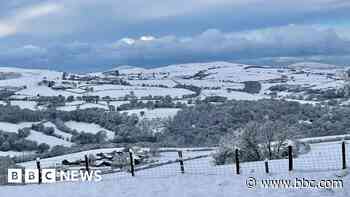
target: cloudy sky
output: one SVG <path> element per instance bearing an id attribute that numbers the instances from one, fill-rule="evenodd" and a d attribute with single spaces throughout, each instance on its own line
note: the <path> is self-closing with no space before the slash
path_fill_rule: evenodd
<path id="1" fill-rule="evenodd" d="M 149 67 L 179 63 L 216 61 L 221 60 L 229 61 L 269 59 L 279 60 L 290 59 L 309 59 L 322 62 L 335 61 L 339 64 L 350 65 L 350 1 L 346 0 L 204 0 L 62 0 L 2 0 L 0 8 L 0 66 L 18 66 L 32 68 L 49 68 L 61 70 L 66 69 L 82 72 L 86 71 L 107 69 L 119 65 L 131 65 Z"/>

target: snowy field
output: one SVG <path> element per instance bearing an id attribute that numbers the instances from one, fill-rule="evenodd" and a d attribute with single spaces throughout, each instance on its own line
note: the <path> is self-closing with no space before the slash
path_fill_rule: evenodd
<path id="1" fill-rule="evenodd" d="M 172 87 L 176 85 L 176 84 L 173 80 L 163 79 L 164 80 L 160 79 L 155 79 L 153 80 L 128 80 L 129 83 L 133 85 L 140 86 L 145 85 L 143 84 L 153 86 L 161 85 L 164 85 L 170 87 Z"/>
<path id="2" fill-rule="evenodd" d="M 185 89 L 174 88 L 170 88 L 148 87 L 135 87 L 121 86 L 107 85 L 103 85 L 101 86 L 93 86 L 95 91 L 90 94 L 93 95 L 102 97 L 109 96 L 113 98 L 119 98 L 124 96 L 128 94 L 130 94 L 130 92 L 134 92 L 134 95 L 139 98 L 151 95 L 154 96 L 164 96 L 169 95 L 173 97 L 181 97 L 185 95 L 193 94 L 193 92 Z"/>
<path id="3" fill-rule="evenodd" d="M 26 152 L 10 151 L 0 151 L 0 156 L 7 156 L 11 157 L 18 156 L 22 156 L 30 154 L 32 154 L 35 152 L 29 152 L 31 151 Z"/>
<path id="4" fill-rule="evenodd" d="M 35 141 L 39 144 L 41 143 L 45 143 L 49 145 L 51 146 L 49 147 L 57 146 L 55 145 L 60 145 L 69 147 L 70 146 L 74 144 L 70 142 L 59 138 L 43 134 L 43 133 L 32 130 L 31 129 L 30 134 L 26 139 L 30 140 Z"/>
<path id="5" fill-rule="evenodd" d="M 39 144 L 42 143 L 46 143 L 50 145 L 51 147 L 57 145 L 70 146 L 73 144 L 72 143 L 65 140 L 59 139 L 59 138 L 43 134 L 43 133 L 32 130 L 31 130 L 29 135 L 26 139 L 38 142 Z M 2 122 L 0 122 L 0 127 L 2 131 L 17 133 L 19 129 L 27 128 L 32 126 L 32 124 L 36 124 L 40 122 L 24 122 L 16 124 L 12 123 Z M 66 137 L 70 137 L 70 135 L 56 129 L 58 128 L 54 127 L 56 133 L 61 135 L 61 134 Z M 46 123 L 46 126 L 55 126 L 52 124 Z"/>
<path id="6" fill-rule="evenodd" d="M 327 65 L 309 62 L 292 65 L 288 68 L 276 68 L 265 66 L 258 66 L 224 62 L 209 62 L 207 63 L 194 63 L 173 65 L 157 68 L 152 68 L 148 69 L 126 66 L 118 67 L 112 70 L 119 70 L 121 74 L 119 77 L 104 75 L 102 72 L 98 73 L 91 73 L 84 75 L 76 75 L 82 77 L 102 77 L 93 82 L 87 81 L 62 80 L 62 72 L 43 70 L 12 68 L 1 68 L 0 72 L 6 72 L 19 74 L 18 78 L 14 78 L 0 80 L 0 88 L 18 88 L 12 98 L 21 98 L 41 96 L 56 96 L 61 95 L 66 97 L 70 96 L 79 97 L 88 95 L 93 96 L 108 97 L 121 100 L 132 92 L 139 98 L 147 96 L 164 96 L 169 95 L 173 98 L 180 98 L 186 95 L 190 95 L 195 93 L 187 89 L 175 88 L 172 87 L 181 84 L 191 85 L 202 88 L 202 93 L 199 98 L 203 99 L 208 96 L 221 96 L 237 100 L 258 100 L 264 98 L 270 98 L 268 89 L 272 86 L 279 85 L 290 85 L 317 90 L 324 90 L 332 88 L 342 88 L 346 83 L 344 76 L 344 69 L 336 68 L 332 65 Z M 58 110 L 69 111 L 76 110 L 78 106 L 82 109 L 95 108 L 108 109 L 106 104 L 99 102 L 99 104 L 75 103 L 80 101 L 75 101 L 58 108 Z M 234 90 L 243 89 L 245 81 L 260 81 L 262 88 L 259 94 L 253 94 L 235 91 L 227 92 L 228 89 Z M 36 102 L 32 101 L 11 101 L 11 105 L 16 105 L 24 109 L 41 110 L 45 107 L 36 107 Z M 62 85 L 63 83 L 74 84 L 74 86 L 67 85 L 70 89 L 64 90 L 51 88 L 46 85 L 39 85 L 44 79 L 53 81 L 58 85 Z M 108 84 L 104 79 L 111 77 L 114 79 L 122 79 L 132 85 L 122 85 Z M 288 98 L 294 94 L 294 92 L 282 91 L 277 93 L 278 98 Z M 170 88 L 152 87 L 145 87 L 148 86 L 157 86 L 162 85 L 167 86 Z M 121 101 L 113 101 L 112 105 L 119 106 Z M 300 99 L 295 101 L 304 102 Z M 5 104 L 1 100 L 0 104 Z"/>
<path id="7" fill-rule="evenodd" d="M 164 67 L 148 70 L 151 72 L 170 73 L 170 77 L 174 77 L 174 78 L 186 76 L 194 75 L 199 72 L 205 70 L 211 75 L 205 78 L 207 79 L 216 80 L 235 79 L 236 82 L 240 82 L 254 80 L 265 80 L 277 78 L 281 75 L 278 74 L 276 69 L 261 69 L 249 68 L 249 65 L 238 64 L 226 62 L 211 62 L 209 63 L 196 63 L 184 64 L 172 65 Z"/>
<path id="8" fill-rule="evenodd" d="M 203 90 L 201 94 L 201 96 L 203 99 L 209 96 L 218 96 L 225 97 L 230 100 L 258 100 L 266 98 L 269 98 L 265 95 L 261 94 L 251 94 L 244 92 L 240 92 L 236 91 L 228 92 L 227 90 L 221 89 L 219 90 Z"/>
<path id="9" fill-rule="evenodd" d="M 288 162 L 286 159 L 269 161 L 270 170 L 270 174 L 265 174 L 263 162 L 251 162 L 241 163 L 241 174 L 236 176 L 234 165 L 214 166 L 210 157 L 192 160 L 184 162 L 185 174 L 181 174 L 179 164 L 176 163 L 139 171 L 135 171 L 137 176 L 133 177 L 128 173 L 123 172 L 103 175 L 103 180 L 99 182 L 84 183 L 80 182 L 76 183 L 71 182 L 42 185 L 8 186 L 0 187 L 0 194 L 16 197 L 24 194 L 42 197 L 50 196 L 57 197 L 64 195 L 77 197 L 114 196 L 139 197 L 160 197 L 169 196 L 184 197 L 241 196 L 296 196 L 313 196 L 318 197 L 322 196 L 348 197 L 350 191 L 349 184 L 350 176 L 341 171 L 340 146 L 340 142 L 329 142 L 325 143 L 312 144 L 310 152 L 295 159 L 293 172 L 288 172 Z M 293 180 L 296 178 L 300 179 L 317 180 L 327 179 L 334 180 L 343 180 L 344 188 L 323 189 L 311 188 L 288 188 L 290 189 L 282 188 L 277 189 L 269 188 L 264 188 L 259 180 L 266 179 L 286 179 Z M 99 150 L 87 151 L 53 158 L 43 159 L 42 166 L 51 166 L 63 159 L 82 159 L 85 154 L 95 154 L 101 152 L 110 152 L 118 149 L 97 149 Z M 159 162 L 163 162 L 176 159 L 177 155 L 175 151 L 168 153 L 162 153 Z M 251 177 L 255 178 L 257 185 L 255 189 L 249 189 L 246 184 L 246 180 Z M 198 151 L 199 152 L 184 152 L 184 158 L 192 157 L 210 153 Z M 31 167 L 35 166 L 35 161 L 21 164 L 26 167 Z M 346 161 L 350 162 L 349 157 Z M 349 148 L 347 153 L 350 153 Z"/>
<path id="10" fill-rule="evenodd" d="M 70 139 L 72 136 L 72 134 L 67 133 L 60 130 L 56 127 L 56 125 L 51 122 L 45 122 L 44 125 L 46 127 L 53 127 L 55 131 L 54 132 L 54 133 L 59 135 L 65 138 L 66 139 Z"/>
<path id="11" fill-rule="evenodd" d="M 19 106 L 21 109 L 25 109 L 36 110 L 38 109 L 36 105 L 38 104 L 34 101 L 11 101 L 11 103 L 10 101 L 11 105 L 15 106 Z"/>
<path id="12" fill-rule="evenodd" d="M 328 196 L 341 197 L 347 197 L 350 191 L 349 188 L 328 190 L 322 189 L 268 189 L 262 188 L 252 189 L 248 189 L 245 183 L 248 177 L 243 175 L 200 175 L 180 174 L 175 176 L 164 178 L 154 178 L 140 177 L 121 179 L 112 175 L 104 176 L 103 182 L 91 183 L 63 183 L 43 185 L 31 185 L 15 187 L 8 186 L 4 187 L 0 187 L 0 195 L 5 196 L 18 197 L 22 197 L 23 195 L 41 197 L 60 197 L 64 196 L 85 197 L 113 197 L 117 196 L 130 197 L 230 197 L 234 196 L 251 197 L 260 196 L 265 197 L 298 197 L 302 196 L 317 197 L 324 197 Z M 269 176 L 262 176 L 256 177 L 258 180 L 264 178 L 273 178 L 278 179 L 287 177 L 291 179 L 295 178 L 306 177 L 317 180 L 327 178 L 335 178 L 327 173 L 296 173 L 289 176 L 288 175 L 280 176 L 275 175 Z M 350 181 L 349 176 L 344 179 L 345 183 Z"/>
<path id="13" fill-rule="evenodd" d="M 339 170 L 317 170 L 304 164 L 303 169 L 298 169 L 298 161 L 296 160 L 296 169 L 292 172 L 288 172 L 288 168 L 276 168 L 279 166 L 288 164 L 283 160 L 271 161 L 270 166 L 271 170 L 269 175 L 265 174 L 262 165 L 259 167 L 257 162 L 247 163 L 242 163 L 242 174 L 236 176 L 233 165 L 228 165 L 216 167 L 211 163 L 209 158 L 196 159 L 198 160 L 185 161 L 185 174 L 181 174 L 179 164 L 177 163 L 140 171 L 136 171 L 136 177 L 131 177 L 130 173 L 117 173 L 104 175 L 102 182 L 78 183 L 71 182 L 40 185 L 10 186 L 0 187 L 0 194 L 16 197 L 25 194 L 32 196 L 44 197 L 48 196 L 57 197 L 63 196 L 86 197 L 112 196 L 139 197 L 208 197 L 216 196 L 220 197 L 243 196 L 247 197 L 260 196 L 274 196 L 278 197 L 283 196 L 300 196 L 323 197 L 329 196 L 340 197 L 345 197 L 349 196 L 350 189 L 347 184 L 350 180 L 350 176 L 340 177 L 336 176 L 342 174 Z M 300 179 L 305 178 L 309 180 L 335 179 L 344 181 L 344 188 L 327 189 L 305 188 L 301 189 L 291 188 L 288 189 L 284 188 L 275 189 L 271 188 L 264 188 L 259 181 L 263 179 L 286 179 L 293 180 L 296 178 Z M 331 149 L 335 148 L 336 143 L 323 143 L 312 146 L 312 152 L 299 159 L 302 160 L 310 159 L 326 148 Z M 252 176 L 257 182 L 256 188 L 250 189 L 247 187 L 246 182 Z M 164 161 L 174 159 L 176 153 L 166 154 L 162 155 Z M 70 155 L 72 159 L 74 158 L 78 159 L 88 152 L 83 152 Z M 28 162 L 24 165 L 28 167 L 35 165 L 33 162 Z M 329 161 L 325 163 L 318 165 L 325 167 L 329 166 Z M 50 159 L 42 160 L 44 166 L 46 161 L 50 161 Z M 203 154 L 198 151 L 193 154 Z M 330 150 L 327 154 L 334 154 Z M 110 151 L 113 149 L 107 149 L 104 151 Z M 328 155 L 329 159 L 334 156 Z M 254 167 L 255 170 L 249 170 Z"/>
<path id="14" fill-rule="evenodd" d="M 1 130 L 5 131 L 6 132 L 10 132 L 17 133 L 19 129 L 28 128 L 26 127 L 30 127 L 33 125 L 31 124 L 36 124 L 40 122 L 24 122 L 15 124 L 13 123 L 4 122 L 0 122 L 0 126 Z"/>
<path id="15" fill-rule="evenodd" d="M 142 116 L 142 118 L 152 119 L 161 118 L 167 118 L 175 116 L 180 109 L 178 108 L 159 108 L 155 109 L 141 109 L 129 110 L 121 111 L 121 113 L 135 114 L 140 117 L 141 117 L 141 111 L 142 112 L 144 112 L 144 116 Z"/>
<path id="16" fill-rule="evenodd" d="M 54 157 L 43 159 L 41 159 L 41 164 L 44 168 L 47 167 L 53 167 L 61 165 L 62 161 L 66 159 L 73 161 L 76 160 L 83 160 L 85 155 L 89 155 L 92 154 L 96 155 L 98 153 L 109 153 L 115 151 L 119 151 L 122 149 L 120 148 L 107 148 L 103 149 L 98 149 L 86 151 L 79 152 L 65 155 Z M 36 161 L 31 161 L 22 163 L 18 164 L 20 165 L 27 168 L 32 168 L 36 166 Z"/>
<path id="17" fill-rule="evenodd" d="M 282 178 L 335 179 L 341 168 L 341 143 L 337 142 L 311 143 L 311 150 L 306 154 L 300 155 L 294 159 L 294 172 L 288 172 L 288 161 L 284 159 L 269 161 L 270 175 L 266 175 L 263 161 L 241 163 L 241 175 L 236 175 L 234 165 L 214 166 L 211 156 L 185 161 L 185 174 L 181 174 L 179 164 L 175 161 L 178 157 L 177 152 L 162 152 L 159 157 L 154 157 L 154 165 L 171 161 L 175 163 L 144 170 L 136 170 L 136 177 L 132 177 L 129 173 L 123 172 L 104 175 L 102 182 L 94 183 L 60 183 L 44 185 L 4 186 L 0 187 L 0 197 L 7 196 L 15 197 L 19 196 L 54 197 L 68 196 L 81 197 L 117 196 L 134 197 L 184 197 L 267 196 L 271 197 L 278 196 L 332 196 L 345 197 L 350 196 L 349 181 L 349 175 L 344 177 L 345 189 L 270 189 L 258 188 L 254 190 L 249 190 L 245 183 L 248 177 L 254 177 L 258 180 L 264 178 Z M 37 84 L 44 79 L 52 80 L 59 84 L 62 82 L 62 73 L 48 70 L 34 70 L 11 68 L 0 68 L 0 72 L 13 72 L 21 74 L 17 78 L 0 80 L 0 87 L 4 88 L 13 87 L 19 88 L 14 97 L 56 96 L 61 95 L 66 96 L 108 96 L 114 100 L 121 98 L 133 92 L 136 97 L 151 96 L 165 96 L 180 97 L 195 93 L 189 90 L 173 88 L 177 84 L 193 85 L 204 88 L 198 98 L 204 99 L 209 96 L 221 96 L 237 100 L 257 100 L 271 97 L 265 94 L 270 93 L 269 88 L 275 85 L 296 85 L 307 88 L 318 89 L 340 88 L 345 85 L 345 81 L 334 76 L 338 71 L 327 66 L 316 64 L 301 64 L 282 69 L 254 66 L 224 62 L 203 63 L 172 65 L 160 68 L 147 69 L 131 67 L 118 68 L 123 79 L 131 84 L 130 86 L 87 83 L 83 81 L 77 83 L 73 90 L 57 90 Z M 41 160 L 42 167 L 53 167 L 61 164 L 63 159 L 74 160 L 82 160 L 85 155 L 112 152 L 121 148 L 111 148 L 86 151 Z M 131 114 L 135 114 L 142 118 L 152 119 L 174 117 L 179 109 L 170 108 L 150 109 L 137 109 L 122 111 Z M 114 133 L 95 124 L 80 122 L 70 121 L 65 123 L 69 128 L 95 134 L 102 130 L 106 131 L 108 139 L 113 139 Z M 35 131 L 31 131 L 28 139 L 41 143 L 46 143 L 52 146 L 56 145 L 73 146 L 70 142 Z M 96 104 L 75 101 L 67 102 L 65 106 L 56 108 L 59 110 L 70 111 L 78 109 L 97 108 L 108 109 L 106 101 L 100 101 Z M 228 92 L 226 88 L 237 89 L 244 89 L 244 81 L 259 81 L 263 89 L 257 94 L 235 91 Z M 0 128 L 5 131 L 16 132 L 22 128 L 31 126 L 32 122 L 27 122 L 16 124 L 0 122 Z M 35 101 L 12 101 L 10 105 L 16 105 L 23 109 L 39 110 L 44 108 L 38 108 Z M 184 159 L 208 155 L 211 151 L 198 152 L 184 151 Z M 318 142 L 330 139 L 338 140 L 347 135 L 302 139 L 306 141 Z M 71 135 L 60 130 L 50 122 L 45 122 L 45 126 L 55 128 L 55 133 L 69 139 Z M 19 156 L 31 153 L 10 152 L 0 152 L 0 156 L 11 155 Z M 295 93 L 285 91 L 277 93 L 280 98 L 286 98 Z M 27 168 L 35 168 L 35 160 L 20 164 Z M 119 106 L 127 101 L 111 101 L 110 105 Z M 150 87 L 143 87 L 143 84 L 152 86 L 165 85 L 171 88 Z M 318 101 L 288 100 L 314 104 Z M 101 73 L 90 73 L 91 76 L 105 76 Z M 350 155 L 350 146 L 347 144 L 347 154 Z M 91 92 L 84 89 L 93 87 Z M 150 78 L 142 81 L 138 77 L 143 78 Z M 346 162 L 350 163 L 349 155 Z M 146 112 L 141 117 L 141 111 Z M 281 83 L 282 78 L 287 81 Z M 0 104 L 6 104 L 3 100 Z"/>
<path id="18" fill-rule="evenodd" d="M 73 121 L 67 121 L 69 122 L 65 122 L 65 125 L 70 128 L 73 129 L 77 130 L 79 132 L 83 132 L 95 134 L 99 132 L 100 131 L 106 131 L 108 140 L 109 139 L 113 139 L 114 137 L 114 132 L 108 130 L 103 128 L 100 126 L 96 124 L 92 123 L 79 122 Z"/>

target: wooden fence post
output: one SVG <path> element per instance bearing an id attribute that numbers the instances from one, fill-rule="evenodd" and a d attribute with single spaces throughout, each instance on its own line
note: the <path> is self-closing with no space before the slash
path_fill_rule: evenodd
<path id="1" fill-rule="evenodd" d="M 292 147 L 290 144 L 288 147 L 288 152 L 289 166 L 289 171 L 292 171 L 293 169 L 293 155 L 292 151 L 293 153 Z"/>
<path id="2" fill-rule="evenodd" d="M 130 167 L 131 175 L 134 176 L 135 176 L 134 161 L 133 154 L 130 150 L 129 152 L 130 162 Z"/>
<path id="3" fill-rule="evenodd" d="M 39 177 L 39 182 L 37 183 L 41 184 L 42 182 L 42 175 L 40 162 L 40 158 L 37 158 L 36 161 L 37 168 Z"/>
<path id="4" fill-rule="evenodd" d="M 22 178 L 22 184 L 26 185 L 24 184 L 26 184 L 25 181 L 25 168 L 22 168 L 22 175 L 21 180 Z"/>
<path id="5" fill-rule="evenodd" d="M 346 144 L 345 139 L 342 143 L 342 169 L 346 169 L 347 168 L 346 159 Z"/>
<path id="6" fill-rule="evenodd" d="M 185 173 L 184 168 L 184 164 L 182 151 L 178 151 L 179 160 L 181 173 Z"/>
<path id="7" fill-rule="evenodd" d="M 240 170 L 239 157 L 239 150 L 237 147 L 235 150 L 235 158 L 236 170 L 236 174 L 240 174 Z"/>
<path id="8" fill-rule="evenodd" d="M 85 155 L 85 168 L 87 172 L 90 172 L 89 165 L 89 160 L 87 155 Z"/>
<path id="9" fill-rule="evenodd" d="M 268 175 L 269 172 L 268 159 L 265 159 L 264 163 L 265 165 L 265 171 Z"/>

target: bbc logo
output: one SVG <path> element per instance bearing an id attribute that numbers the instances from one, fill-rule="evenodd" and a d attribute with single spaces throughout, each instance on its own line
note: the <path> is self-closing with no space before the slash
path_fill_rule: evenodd
<path id="1" fill-rule="evenodd" d="M 39 174 L 39 169 L 25 169 L 24 174 L 22 169 L 8 169 L 8 183 L 13 183 L 18 184 L 23 183 L 23 174 L 24 176 L 24 183 L 52 183 L 64 181 L 90 181 L 88 182 L 94 181 L 98 182 L 102 180 L 101 170 L 92 170 L 88 171 L 78 170 L 66 170 L 62 171 L 54 169 L 42 169 Z"/>
<path id="2" fill-rule="evenodd" d="M 8 183 L 15 183 L 19 184 L 23 182 L 23 174 L 22 169 L 8 169 Z M 24 182 L 27 183 L 39 183 L 39 171 L 36 169 L 26 169 L 24 173 Z M 56 170 L 54 169 L 43 169 L 41 170 L 42 176 L 42 183 L 52 183 L 56 182 Z"/>

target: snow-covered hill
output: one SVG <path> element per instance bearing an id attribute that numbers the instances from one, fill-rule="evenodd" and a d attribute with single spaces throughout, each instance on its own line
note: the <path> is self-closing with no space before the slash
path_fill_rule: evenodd
<path id="1" fill-rule="evenodd" d="M 294 64 L 288 65 L 288 68 L 295 69 L 334 69 L 339 68 L 335 65 L 321 63 L 311 62 L 298 62 L 300 63 L 296 63 Z"/>
<path id="2" fill-rule="evenodd" d="M 343 70 L 333 65 L 309 62 L 302 62 L 291 65 L 287 68 L 277 68 L 265 66 L 260 66 L 248 65 L 225 62 L 211 62 L 207 63 L 198 63 L 171 65 L 157 68 L 149 69 L 127 66 L 123 66 L 117 67 L 106 72 L 95 73 L 91 73 L 87 75 L 76 75 L 80 79 L 72 78 L 62 79 L 62 72 L 43 70 L 11 68 L 0 68 L 0 73 L 19 73 L 19 77 L 0 80 L 0 89 L 9 88 L 15 88 L 16 94 L 13 98 L 22 98 L 40 96 L 77 96 L 91 95 L 103 97 L 108 96 L 112 98 L 121 99 L 132 92 L 138 98 L 149 96 L 163 96 L 168 95 L 179 98 L 193 94 L 193 92 L 187 89 L 174 87 L 180 84 L 191 85 L 202 88 L 203 92 L 201 98 L 214 95 L 226 97 L 230 99 L 254 99 L 269 98 L 271 93 L 270 88 L 277 85 L 286 85 L 299 86 L 299 89 L 307 88 L 314 89 L 319 89 L 340 88 L 344 86 Z M 256 81 L 260 83 L 262 87 L 260 92 L 256 94 L 247 93 L 244 89 L 244 83 L 248 81 Z M 289 96 L 300 96 L 302 101 L 304 96 L 303 92 L 292 95 L 290 91 L 277 91 L 277 97 L 293 99 Z M 26 104 L 19 101 L 12 101 L 12 104 L 21 106 L 22 108 L 35 109 L 35 103 Z M 113 84 L 107 81 L 123 79 L 131 85 Z M 45 80 L 54 82 L 57 88 L 53 88 L 39 83 Z M 102 108 L 107 109 L 106 107 L 100 106 Z M 99 107 L 91 105 L 90 107 Z M 118 70 L 118 74 L 114 73 Z M 82 106 L 85 108 L 90 106 Z M 62 108 L 66 110 L 69 108 Z"/>
<path id="3" fill-rule="evenodd" d="M 224 62 L 208 62 L 206 63 L 197 63 L 181 64 L 149 69 L 127 66 L 120 66 L 105 72 L 82 74 L 66 73 L 48 70 L 12 68 L 6 67 L 0 67 L 0 93 L 9 91 L 13 94 L 8 99 L 5 94 L 0 100 L 0 104 L 18 106 L 23 109 L 38 110 L 45 110 L 52 105 L 44 96 L 63 96 L 65 101 L 55 106 L 57 110 L 68 111 L 83 109 L 96 108 L 107 111 L 113 109 L 131 114 L 135 113 L 142 118 L 152 119 L 156 118 L 163 119 L 174 116 L 182 105 L 193 105 L 197 100 L 214 99 L 209 102 L 221 102 L 222 98 L 240 100 L 281 99 L 314 104 L 328 102 L 335 102 L 347 105 L 350 99 L 345 93 L 350 90 L 346 89 L 349 77 L 345 71 L 332 65 L 304 62 L 291 65 L 287 68 L 279 68 L 267 66 L 258 66 Z M 61 136 L 65 139 L 57 138 L 34 132 L 28 139 L 41 143 L 47 141 L 51 146 L 58 145 L 69 146 L 73 144 L 65 140 L 72 136 L 54 127 L 56 134 Z M 96 134 L 99 130 L 105 130 L 100 126 L 82 122 L 76 123 L 68 122 L 67 126 L 78 131 L 83 131 Z M 23 125 L 0 122 L 9 132 L 17 132 Z M 170 98 L 172 105 L 167 104 L 160 108 L 156 103 Z M 113 139 L 114 133 L 106 129 L 108 139 Z M 340 92 L 344 92 L 344 98 L 341 97 Z M 253 84 L 251 88 L 248 83 Z M 134 102 L 131 106 L 130 100 Z M 141 115 L 141 111 L 146 112 Z"/>

